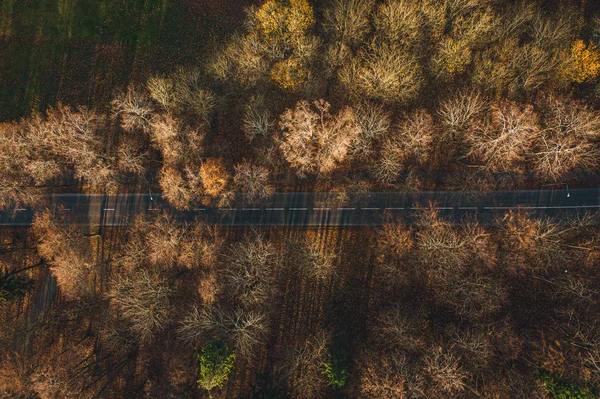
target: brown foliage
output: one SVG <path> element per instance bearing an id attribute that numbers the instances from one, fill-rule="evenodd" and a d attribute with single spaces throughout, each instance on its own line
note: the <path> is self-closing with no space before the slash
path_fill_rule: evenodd
<path id="1" fill-rule="evenodd" d="M 382 251 L 390 251 L 395 257 L 399 259 L 405 256 L 412 250 L 414 243 L 412 236 L 412 231 L 401 223 L 395 222 L 391 222 L 383 225 L 378 235 L 378 243 Z"/>
<path id="2" fill-rule="evenodd" d="M 419 223 L 420 228 L 416 235 L 416 255 L 421 263 L 427 268 L 425 272 L 432 282 L 437 281 L 441 282 L 450 280 L 464 271 L 469 262 L 478 261 L 486 265 L 492 265 L 495 261 L 495 249 L 489 240 L 489 236 L 484 229 L 475 224 L 467 224 L 465 228 L 460 229 L 440 217 L 437 212 L 431 208 L 422 213 Z"/>
<path id="3" fill-rule="evenodd" d="M 221 159 L 209 158 L 202 163 L 199 174 L 203 184 L 204 192 L 212 197 L 216 197 L 220 195 L 225 191 L 226 191 L 229 183 L 230 177 Z"/>
<path id="4" fill-rule="evenodd" d="M 49 212 L 44 212 L 36 215 L 33 222 L 32 229 L 38 240 L 37 249 L 40 255 L 49 262 L 51 269 L 57 280 L 58 285 L 67 297 L 78 298 L 90 293 L 90 283 L 95 275 L 97 266 L 90 248 L 89 238 L 84 237 L 83 232 L 78 230 L 71 226 L 62 224 L 55 220 Z"/>
<path id="5" fill-rule="evenodd" d="M 163 167 L 158 176 L 159 182 L 163 196 L 177 209 L 184 210 L 189 209 L 193 201 L 197 200 L 199 193 L 195 192 L 194 187 L 190 187 L 185 177 L 178 169 L 171 167 Z"/>
<path id="6" fill-rule="evenodd" d="M 360 374 L 359 389 L 362 397 L 373 399 L 406 399 L 411 392 L 407 392 L 406 381 L 406 377 L 403 373 L 406 359 L 387 356 L 381 357 L 376 357 L 371 353 L 362 356 L 366 358 L 360 362 Z"/>
<path id="7" fill-rule="evenodd" d="M 551 220 L 535 218 L 530 217 L 524 212 L 519 212 L 511 211 L 505 215 L 503 220 L 504 238 L 506 246 L 505 250 L 511 254 L 510 263 L 517 271 L 527 267 L 543 268 L 549 265 L 554 264 L 560 260 L 564 260 L 566 256 L 564 239 L 566 238 L 567 229 L 558 225 Z"/>

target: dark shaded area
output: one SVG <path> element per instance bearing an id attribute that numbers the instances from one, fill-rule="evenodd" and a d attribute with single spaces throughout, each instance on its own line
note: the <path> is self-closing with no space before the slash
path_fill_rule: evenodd
<path id="1" fill-rule="evenodd" d="M 240 25 L 244 15 L 243 9 L 249 0 L 200 1 L 180 0 L 98 0 L 92 1 L 60 0 L 22 1 L 8 0 L 3 2 L 0 11 L 0 85 L 2 92 L 0 96 L 0 121 L 15 120 L 59 102 L 70 105 L 85 105 L 93 107 L 106 107 L 111 100 L 113 91 L 133 81 L 144 81 L 150 73 L 170 71 L 177 65 L 202 66 L 208 51 Z"/>

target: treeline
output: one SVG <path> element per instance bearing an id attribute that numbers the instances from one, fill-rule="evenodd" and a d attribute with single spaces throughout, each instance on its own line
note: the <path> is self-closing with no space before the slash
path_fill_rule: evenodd
<path id="1" fill-rule="evenodd" d="M 522 212 L 509 212 L 492 228 L 467 220 L 459 226 L 448 223 L 431 208 L 420 212 L 411 227 L 396 219 L 375 230 L 328 229 L 288 232 L 273 230 L 228 231 L 199 224 L 175 225 L 167 214 L 137 220 L 128 229 L 88 231 L 41 213 L 28 233 L 11 243 L 5 239 L 2 249 L 2 314 L 0 374 L 0 393 L 10 397 L 39 398 L 70 397 L 197 397 L 207 390 L 214 397 L 243 397 L 322 398 L 326 397 L 405 398 L 455 397 L 460 398 L 597 398 L 600 381 L 598 327 L 598 286 L 599 233 L 595 219 L 584 215 L 568 221 L 537 218 Z M 23 282 L 40 279 L 49 269 L 56 277 L 60 291 L 59 299 L 43 314 L 25 313 L 26 301 L 34 304 L 38 292 L 8 283 L 17 277 Z"/>
<path id="2" fill-rule="evenodd" d="M 358 182 L 384 189 L 427 189 L 511 187 L 558 181 L 574 181 L 599 171 L 599 113 L 595 110 L 600 62 L 600 19 L 573 2 L 557 2 L 553 7 L 530 1 L 454 0 L 443 1 L 365 0 L 331 1 L 316 7 L 306 0 L 268 0 L 250 8 L 245 26 L 223 46 L 206 55 L 204 65 L 182 68 L 135 83 L 116 95 L 113 102 L 90 109 L 57 106 L 23 121 L 0 124 L 2 202 L 33 203 L 40 189 L 74 177 L 94 192 L 156 180 L 170 203 L 183 210 L 198 202 L 226 205 L 235 193 L 243 193 L 249 202 L 258 201 L 294 183 L 339 189 Z"/>

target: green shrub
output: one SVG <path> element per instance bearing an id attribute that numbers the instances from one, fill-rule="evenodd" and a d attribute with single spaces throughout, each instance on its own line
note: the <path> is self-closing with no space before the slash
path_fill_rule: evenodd
<path id="1" fill-rule="evenodd" d="M 323 363 L 323 374 L 326 376 L 328 385 L 334 389 L 339 389 L 343 387 L 346 383 L 348 378 L 348 373 L 346 368 L 345 359 L 343 359 L 332 357 Z"/>
<path id="2" fill-rule="evenodd" d="M 551 373 L 544 369 L 538 369 L 538 375 L 540 379 L 544 384 L 548 392 L 553 399 L 593 399 L 593 395 L 586 389 L 581 387 L 575 382 L 567 378 Z"/>
<path id="3" fill-rule="evenodd" d="M 32 282 L 26 278 L 8 272 L 4 272 L 0 271 L 0 302 L 12 302 L 21 297 L 25 296 L 28 291 L 32 288 Z"/>
<path id="4" fill-rule="evenodd" d="M 204 346 L 198 356 L 200 369 L 200 376 L 197 382 L 199 387 L 209 392 L 216 387 L 221 388 L 228 379 L 231 372 L 234 366 L 235 358 L 235 354 L 229 349 L 223 341 L 212 341 Z"/>

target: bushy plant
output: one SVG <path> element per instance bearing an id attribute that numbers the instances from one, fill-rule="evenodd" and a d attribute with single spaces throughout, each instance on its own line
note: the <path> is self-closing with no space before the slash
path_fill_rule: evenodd
<path id="1" fill-rule="evenodd" d="M 203 347 L 198 356 L 200 371 L 200 375 L 197 381 L 199 388 L 208 391 L 210 397 L 212 397 L 210 393 L 214 388 L 221 388 L 227 381 L 233 369 L 236 356 L 222 341 L 212 341 Z"/>
<path id="2" fill-rule="evenodd" d="M 334 389 L 339 389 L 343 387 L 346 383 L 349 375 L 347 369 L 344 358 L 332 357 L 323 363 L 323 373 L 327 379 L 328 385 Z"/>
<path id="3" fill-rule="evenodd" d="M 19 298 L 23 297 L 32 287 L 32 282 L 26 278 L 13 273 L 0 271 L 0 302 L 12 302 Z"/>
<path id="4" fill-rule="evenodd" d="M 587 389 L 580 387 L 577 383 L 570 379 L 551 373 L 544 369 L 538 369 L 538 376 L 545 386 L 550 396 L 554 399 L 591 399 L 594 397 Z"/>

